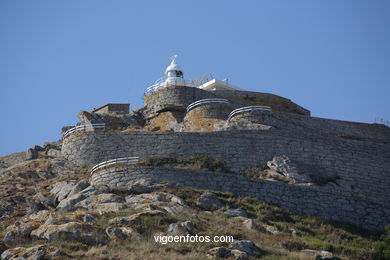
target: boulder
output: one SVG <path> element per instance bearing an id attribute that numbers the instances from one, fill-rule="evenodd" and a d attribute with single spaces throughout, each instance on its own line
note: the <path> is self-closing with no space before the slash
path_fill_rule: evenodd
<path id="1" fill-rule="evenodd" d="M 122 211 L 122 210 L 127 208 L 127 205 L 124 203 L 110 202 L 112 203 L 102 203 L 90 204 L 88 207 L 89 210 L 97 212 L 100 216 L 101 215 L 109 213 L 114 213 Z"/>
<path id="2" fill-rule="evenodd" d="M 306 255 L 310 255 L 315 256 L 314 260 L 337 260 L 337 258 L 333 256 L 333 254 L 331 252 L 327 251 L 320 251 L 309 249 L 304 249 L 299 252 L 306 254 Z"/>
<path id="3" fill-rule="evenodd" d="M 67 181 L 57 182 L 50 191 L 56 198 L 57 201 L 59 202 L 66 198 L 70 192 L 71 192 L 74 187 L 76 183 L 76 182 L 72 180 L 73 181 Z"/>
<path id="4" fill-rule="evenodd" d="M 229 209 L 224 212 L 224 213 L 229 216 L 232 217 L 242 217 L 246 218 L 247 216 L 246 212 L 244 210 L 240 209 Z"/>
<path id="5" fill-rule="evenodd" d="M 107 235 L 111 238 L 119 239 L 123 239 L 127 237 L 122 230 L 122 229 L 114 227 L 108 227 L 105 231 Z"/>
<path id="6" fill-rule="evenodd" d="M 107 235 L 112 239 L 123 239 L 133 237 L 138 237 L 139 235 L 135 230 L 130 227 L 110 227 L 105 230 Z"/>
<path id="7" fill-rule="evenodd" d="M 18 247 L 6 250 L 1 255 L 1 260 L 6 259 L 6 260 L 10 259 L 14 259 L 23 260 L 21 259 L 37 260 L 50 259 L 50 256 L 53 256 L 53 253 L 60 250 L 51 246 L 45 245 L 38 245 L 31 247 L 27 248 L 23 247 Z"/>
<path id="8" fill-rule="evenodd" d="M 158 204 L 162 202 L 172 202 L 175 204 L 185 205 L 185 202 L 180 198 L 174 195 L 167 193 L 161 192 L 158 192 L 154 193 L 145 193 L 136 195 L 132 195 L 126 196 L 125 201 L 126 199 L 126 203 L 131 204 L 154 203 Z"/>
<path id="9" fill-rule="evenodd" d="M 181 198 L 177 196 L 173 195 L 172 194 L 171 201 L 172 202 L 179 205 L 184 206 L 186 206 L 187 205 L 185 201 Z"/>
<path id="10" fill-rule="evenodd" d="M 116 202 L 120 203 L 121 202 L 125 202 L 125 200 L 124 198 L 112 193 L 104 193 L 99 195 L 91 196 L 90 199 L 91 203 L 109 203 Z"/>
<path id="11" fill-rule="evenodd" d="M 3 241 L 8 244 L 15 242 L 15 240 L 24 239 L 26 239 L 30 237 L 30 233 L 35 229 L 39 227 L 39 224 L 36 222 L 28 223 L 24 223 L 22 224 L 18 222 L 14 223 L 16 224 L 7 227 L 6 232 L 4 236 Z"/>
<path id="12" fill-rule="evenodd" d="M 113 225 L 124 224 L 137 225 L 141 224 L 141 218 L 145 216 L 165 216 L 166 214 L 165 212 L 158 210 L 152 210 L 150 211 L 145 211 L 130 215 L 131 216 L 118 217 L 112 218 L 114 219 L 109 220 L 109 224 Z"/>
<path id="13" fill-rule="evenodd" d="M 68 197 L 69 197 L 85 189 L 89 186 L 90 186 L 89 182 L 87 181 L 89 180 L 83 179 L 81 180 L 75 184 L 70 192 L 69 191 Z"/>
<path id="14" fill-rule="evenodd" d="M 295 181 L 296 182 L 308 182 L 310 181 L 310 177 L 304 174 L 300 174 L 297 169 L 295 165 L 291 161 L 289 157 L 285 156 L 275 156 L 272 161 L 267 161 L 267 165 L 270 169 L 279 173 L 286 177 Z"/>
<path id="15" fill-rule="evenodd" d="M 76 204 L 81 201 L 82 201 L 95 194 L 97 192 L 96 191 L 93 186 L 88 186 L 88 187 L 78 193 L 75 194 L 62 200 L 58 205 L 57 208 L 57 210 L 69 211 L 73 211 L 77 209 L 78 207 Z"/>
<path id="16" fill-rule="evenodd" d="M 188 221 L 184 221 L 186 222 L 181 222 L 171 223 L 168 227 L 166 231 L 166 233 L 176 235 L 184 235 L 191 234 L 192 232 L 193 226 L 192 222 Z"/>
<path id="17" fill-rule="evenodd" d="M 238 250 L 235 249 L 231 250 L 231 257 L 236 260 L 248 260 L 248 254 L 245 252 Z"/>
<path id="18" fill-rule="evenodd" d="M 25 249 L 24 247 L 16 247 L 18 248 L 9 249 L 4 251 L 1 255 L 1 260 L 9 260 L 9 259 L 18 257 L 17 253 Z"/>
<path id="19" fill-rule="evenodd" d="M 56 158 L 57 157 L 61 157 L 62 155 L 61 150 L 56 149 L 52 148 L 51 148 L 47 150 L 46 153 L 47 156 Z"/>
<path id="20" fill-rule="evenodd" d="M 31 214 L 22 219 L 24 223 L 28 222 L 32 221 L 32 220 L 36 222 L 41 222 L 39 223 L 45 222 L 47 218 L 51 215 L 49 210 L 42 210 L 32 214 Z"/>
<path id="21" fill-rule="evenodd" d="M 102 194 L 94 195 L 87 198 L 83 200 L 76 204 L 74 208 L 84 208 L 89 210 L 93 210 L 97 211 L 102 214 L 105 213 L 113 212 L 117 212 L 127 207 L 127 204 L 125 203 L 125 199 L 115 194 L 109 193 L 104 193 Z"/>
<path id="22" fill-rule="evenodd" d="M 205 210 L 212 211 L 210 210 L 215 210 L 221 208 L 223 205 L 215 194 L 211 193 L 203 193 L 198 199 L 196 203 L 199 207 Z"/>
<path id="23" fill-rule="evenodd" d="M 140 121 L 137 115 L 133 114 L 115 113 L 103 114 L 93 113 L 85 111 L 79 111 L 77 115 L 77 116 L 80 120 L 81 124 L 88 124 L 105 123 L 105 124 L 106 129 L 113 129 L 134 126 L 132 127 L 141 126 L 142 122 L 138 122 Z"/>
<path id="24" fill-rule="evenodd" d="M 38 193 L 35 197 L 39 202 L 47 208 L 51 207 L 55 208 L 56 207 L 58 203 L 55 196 L 53 195 L 48 194 Z"/>
<path id="25" fill-rule="evenodd" d="M 59 225 L 42 225 L 37 229 L 31 232 L 31 236 L 38 239 L 42 239 L 47 240 L 51 242 L 57 241 L 74 242 L 79 242 L 84 244 L 91 245 L 106 244 L 107 240 L 103 232 L 86 223 L 72 222 Z"/>
<path id="26" fill-rule="evenodd" d="M 88 197 L 84 194 L 82 193 L 78 193 L 61 201 L 57 206 L 57 210 L 66 211 L 73 211 L 77 209 L 79 207 L 75 205 L 77 204 L 77 203 L 86 199 Z"/>
<path id="27" fill-rule="evenodd" d="M 184 200 L 172 194 L 163 192 L 156 192 L 154 193 L 146 193 L 126 196 L 126 202 L 127 206 L 133 209 L 138 210 L 150 210 L 163 209 L 172 214 L 173 215 L 177 216 L 182 214 L 185 209 L 187 213 L 193 209 L 187 206 Z"/>
<path id="28" fill-rule="evenodd" d="M 26 160 L 32 160 L 38 158 L 38 153 L 35 149 L 31 148 L 29 148 L 26 152 Z"/>
<path id="29" fill-rule="evenodd" d="M 255 223 L 253 219 L 247 219 L 243 221 L 243 225 L 245 228 L 250 230 L 257 229 L 257 225 Z"/>
<path id="30" fill-rule="evenodd" d="M 139 179 L 139 180 L 132 181 L 127 184 L 127 190 L 132 193 L 137 194 L 148 193 L 153 191 L 153 187 L 150 180 L 143 179 Z"/>
<path id="31" fill-rule="evenodd" d="M 231 244 L 230 246 L 233 250 L 234 249 L 247 253 L 248 255 L 252 255 L 256 254 L 257 248 L 255 244 L 252 241 L 248 240 L 239 240 L 241 241 L 236 241 Z"/>
<path id="32" fill-rule="evenodd" d="M 232 256 L 231 250 L 229 248 L 223 247 L 215 247 L 207 251 L 209 256 L 224 258 L 228 258 Z"/>
<path id="33" fill-rule="evenodd" d="M 31 148 L 37 151 L 44 151 L 44 148 L 42 146 L 38 145 L 35 145 Z"/>

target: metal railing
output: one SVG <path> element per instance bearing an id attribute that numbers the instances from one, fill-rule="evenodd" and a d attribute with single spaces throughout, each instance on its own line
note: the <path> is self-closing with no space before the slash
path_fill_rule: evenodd
<path id="1" fill-rule="evenodd" d="M 233 110 L 229 115 L 228 120 L 229 120 L 235 116 L 239 114 L 255 111 L 265 111 L 272 112 L 272 109 L 268 106 L 246 106 L 248 107 L 243 107 Z"/>
<path id="2" fill-rule="evenodd" d="M 230 104 L 230 101 L 226 99 L 218 98 L 210 98 L 206 99 L 202 99 L 194 102 L 190 104 L 187 108 L 187 112 L 188 112 L 193 109 L 197 107 L 202 105 L 214 103 L 225 104 Z"/>
<path id="3" fill-rule="evenodd" d="M 148 95 L 161 88 L 163 88 L 167 86 L 181 86 L 192 87 L 196 87 L 196 88 L 209 81 L 213 79 L 213 77 L 211 73 L 209 73 L 195 80 L 185 80 L 181 78 L 180 78 L 176 81 L 171 78 L 169 82 L 166 82 L 167 78 L 165 76 L 155 81 L 155 83 L 151 86 L 146 89 L 144 93 L 144 96 Z"/>
<path id="4" fill-rule="evenodd" d="M 94 124 L 80 125 L 72 128 L 66 131 L 62 134 L 62 139 L 63 139 L 76 132 L 81 131 L 93 131 L 96 129 L 105 129 L 105 123 L 97 123 L 99 124 Z"/>
<path id="5" fill-rule="evenodd" d="M 119 158 L 113 159 L 106 161 L 100 163 L 91 168 L 90 175 L 91 175 L 96 171 L 102 168 L 110 166 L 115 164 L 122 163 L 126 163 L 137 162 L 139 161 L 139 157 L 126 157 L 122 158 Z"/>

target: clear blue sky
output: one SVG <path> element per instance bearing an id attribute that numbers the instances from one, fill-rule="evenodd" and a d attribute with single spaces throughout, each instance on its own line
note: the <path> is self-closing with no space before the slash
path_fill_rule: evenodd
<path id="1" fill-rule="evenodd" d="M 179 54 L 178 62 L 185 70 L 187 79 L 194 79 L 208 72 L 221 79 L 228 78 L 231 83 L 248 90 L 272 93 L 286 97 L 312 111 L 312 116 L 372 123 L 377 116 L 390 121 L 389 99 L 390 95 L 390 1 L 364 0 L 304 1 L 278 0 L 260 1 L 210 1 L 206 0 L 186 1 L 70 0 L 66 1 L 40 0 L 1 0 L 0 5 L 0 99 L 1 122 L 0 133 L 0 156 L 11 153 L 25 150 L 35 144 L 41 145 L 46 141 L 59 140 L 61 126 L 76 124 L 78 110 L 88 110 L 106 103 L 127 102 L 130 94 L 131 109 L 143 105 L 143 91 L 157 79 L 162 76 L 171 56 Z"/>

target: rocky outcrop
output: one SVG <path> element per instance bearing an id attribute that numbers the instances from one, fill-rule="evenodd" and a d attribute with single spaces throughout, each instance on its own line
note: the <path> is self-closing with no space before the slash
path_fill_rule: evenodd
<path id="1" fill-rule="evenodd" d="M 256 256 L 258 257 L 262 255 L 262 252 L 252 241 L 248 240 L 240 240 L 232 243 L 231 243 L 229 248 L 223 247 L 216 247 L 209 250 L 208 251 L 208 255 L 213 256 L 211 257 L 230 258 L 240 260 L 245 260 L 249 259 L 249 256 Z"/>
<path id="2" fill-rule="evenodd" d="M 139 236 L 139 234 L 137 234 L 135 230 L 130 227 L 108 227 L 105 231 L 108 237 L 112 239 L 123 239 Z"/>
<path id="3" fill-rule="evenodd" d="M 68 211 L 73 211 L 77 209 L 78 208 L 76 204 L 82 201 L 95 194 L 96 194 L 96 190 L 91 186 L 88 186 L 88 187 L 81 191 L 71 196 L 67 196 L 66 199 L 61 200 L 57 207 L 57 210 Z"/>
<path id="4" fill-rule="evenodd" d="M 10 260 L 15 259 L 22 260 L 26 259 L 37 260 L 49 259 L 53 257 L 65 256 L 65 254 L 63 253 L 58 249 L 52 246 L 44 245 L 38 245 L 31 247 L 27 248 L 23 247 L 18 247 L 6 250 L 1 255 L 1 259 L 4 260 Z"/>
<path id="5" fill-rule="evenodd" d="M 310 176 L 298 172 L 296 165 L 292 163 L 289 157 L 285 156 L 275 156 L 272 161 L 268 161 L 267 166 L 271 169 L 267 171 L 269 171 L 271 175 L 274 175 L 275 173 L 283 175 L 286 179 L 287 180 L 292 183 L 297 183 L 310 182 L 311 180 Z"/>
<path id="6" fill-rule="evenodd" d="M 86 223 L 70 222 L 65 224 L 57 225 L 42 225 L 37 229 L 31 232 L 31 236 L 36 238 L 51 241 L 49 242 L 62 241 L 67 242 L 72 241 L 79 242 L 84 244 L 91 245 L 106 244 L 107 240 L 103 232 L 95 228 L 91 225 Z"/>
<path id="7" fill-rule="evenodd" d="M 39 227 L 39 223 L 35 222 L 23 223 L 16 222 L 15 224 L 8 227 L 4 236 L 3 241 L 7 244 L 13 244 L 17 239 L 17 241 L 21 239 L 27 239 L 30 237 L 30 233 L 35 229 Z"/>
<path id="8" fill-rule="evenodd" d="M 86 125 L 89 124 L 93 124 L 104 123 L 107 129 L 119 129 L 129 127 L 141 127 L 143 124 L 143 119 L 136 114 L 121 114 L 115 115 L 101 114 L 84 111 L 79 111 L 77 115 L 80 121 L 80 124 Z"/>
<path id="9" fill-rule="evenodd" d="M 192 234 L 193 227 L 193 223 L 190 221 L 186 221 L 182 222 L 179 222 L 173 223 L 169 225 L 166 231 L 166 233 L 176 235 L 183 235 Z"/>
<path id="10" fill-rule="evenodd" d="M 246 212 L 244 210 L 240 209 L 229 209 L 224 212 L 224 213 L 229 216 L 232 217 L 242 217 L 246 218 L 247 216 Z"/>
<path id="11" fill-rule="evenodd" d="M 219 200 L 215 194 L 211 193 L 204 193 L 199 197 L 197 201 L 197 205 L 201 208 L 209 211 L 218 209 L 222 207 L 223 205 Z"/>

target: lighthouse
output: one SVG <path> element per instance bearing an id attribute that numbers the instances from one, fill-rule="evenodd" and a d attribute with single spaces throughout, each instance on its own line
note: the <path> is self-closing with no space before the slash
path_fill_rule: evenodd
<path id="1" fill-rule="evenodd" d="M 177 55 L 175 55 L 171 58 L 171 62 L 165 71 L 165 76 L 157 80 L 152 86 L 148 87 L 144 93 L 145 96 L 156 91 L 170 86 L 189 87 L 195 87 L 204 90 L 208 91 L 225 90 L 244 90 L 240 88 L 231 84 L 226 80 L 223 81 L 215 79 L 212 76 L 210 72 L 201 77 L 193 81 L 186 81 L 184 78 L 184 71 L 177 63 Z"/>
<path id="2" fill-rule="evenodd" d="M 165 75 L 166 80 L 165 81 L 165 86 L 171 86 L 169 85 L 180 86 L 185 86 L 186 84 L 185 80 L 184 79 L 184 72 L 182 68 L 177 64 L 177 55 L 175 55 L 171 58 L 171 62 L 170 65 L 166 68 Z"/>

